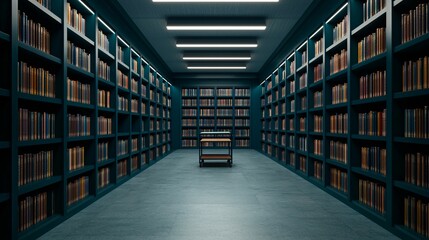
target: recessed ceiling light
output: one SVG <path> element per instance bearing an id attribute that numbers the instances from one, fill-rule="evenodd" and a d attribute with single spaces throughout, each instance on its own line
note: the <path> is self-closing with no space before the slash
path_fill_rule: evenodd
<path id="1" fill-rule="evenodd" d="M 187 69 L 194 70 L 241 70 L 246 69 L 246 66 L 188 66 Z"/>
<path id="2" fill-rule="evenodd" d="M 251 60 L 251 57 L 230 57 L 224 56 L 226 57 L 183 57 L 183 60 L 191 60 L 189 61 L 196 60 L 212 60 L 216 61 L 223 60 Z"/>
<path id="3" fill-rule="evenodd" d="M 216 43 L 209 44 L 205 43 L 197 44 L 199 43 L 178 43 L 177 42 L 176 47 L 181 48 L 255 48 L 258 46 L 255 42 L 255 44 L 245 44 L 233 43 L 229 44 L 221 43 L 216 44 Z"/>
<path id="4" fill-rule="evenodd" d="M 220 30 L 229 30 L 227 31 L 234 30 L 265 30 L 266 28 L 266 26 L 231 26 L 224 25 L 212 26 L 173 26 L 169 25 L 171 26 L 167 26 L 167 30 L 205 30 L 209 31 Z"/>
<path id="5" fill-rule="evenodd" d="M 221 2 L 228 3 L 242 3 L 246 2 L 250 3 L 255 2 L 255 3 L 260 2 L 279 2 L 279 0 L 151 0 L 154 2 L 163 2 L 174 3 L 191 2 L 210 3 L 217 3 Z"/>
<path id="6" fill-rule="evenodd" d="M 234 30 L 257 30 L 261 31 L 266 29 L 265 18 L 256 16 L 251 16 L 246 18 L 240 17 L 172 17 L 168 18 L 166 26 L 167 30 L 189 30 L 193 31 L 204 30 L 212 31 L 217 30 L 225 30 L 229 31 Z"/>

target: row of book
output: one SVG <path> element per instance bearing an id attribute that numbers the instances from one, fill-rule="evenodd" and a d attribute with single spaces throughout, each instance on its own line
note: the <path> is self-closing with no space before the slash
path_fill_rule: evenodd
<path id="1" fill-rule="evenodd" d="M 214 96 L 214 89 L 200 89 L 200 96 Z"/>
<path id="2" fill-rule="evenodd" d="M 217 101 L 217 105 L 220 106 L 232 106 L 233 104 L 233 103 L 232 99 L 218 99 Z M 241 99 L 239 100 L 243 100 L 245 99 Z"/>
<path id="3" fill-rule="evenodd" d="M 127 154 L 129 151 L 129 143 L 128 139 L 118 139 L 117 146 L 117 154 L 118 156 Z"/>
<path id="4" fill-rule="evenodd" d="M 323 163 L 318 161 L 313 161 L 313 177 L 314 177 L 319 180 L 322 180 L 323 174 Z"/>
<path id="5" fill-rule="evenodd" d="M 123 73 L 122 71 L 118 69 L 117 72 L 117 78 L 118 76 L 117 82 L 118 86 L 128 89 L 129 89 L 129 79 L 128 75 Z"/>
<path id="6" fill-rule="evenodd" d="M 129 103 L 127 98 L 123 96 L 118 95 L 118 110 L 124 111 L 128 111 L 129 109 Z"/>
<path id="7" fill-rule="evenodd" d="M 404 177 L 405 182 L 407 182 L 423 188 L 429 188 L 429 171 L 428 173 L 429 167 L 429 155 L 424 153 L 419 152 L 411 153 L 409 152 L 405 154 L 405 162 Z"/>
<path id="8" fill-rule="evenodd" d="M 55 138 L 56 134 L 55 133 L 55 114 L 44 112 L 31 111 L 30 109 L 19 108 L 19 132 L 18 136 L 20 141 L 36 140 L 45 139 Z"/>
<path id="9" fill-rule="evenodd" d="M 381 184 L 370 181 L 369 180 L 359 179 L 359 202 L 360 202 L 380 213 L 383 214 L 385 213 L 385 195 L 386 189 L 384 188 L 386 187 Z"/>
<path id="10" fill-rule="evenodd" d="M 19 75 L 18 82 L 18 88 L 19 92 L 35 95 L 54 98 L 56 96 L 55 91 L 55 84 L 56 78 L 55 74 L 51 73 L 50 71 L 43 68 L 34 67 L 30 65 L 25 62 L 20 61 L 18 64 L 18 71 Z"/>
<path id="11" fill-rule="evenodd" d="M 423 200 L 414 196 L 409 195 L 404 197 L 404 212 L 403 210 L 404 216 L 404 226 L 411 229 L 416 232 L 429 239 L 429 212 L 427 199 Z"/>
<path id="12" fill-rule="evenodd" d="M 343 19 L 336 24 L 333 28 L 333 43 L 335 43 L 344 38 L 346 35 L 348 31 L 348 15 L 345 15 Z"/>
<path id="13" fill-rule="evenodd" d="M 128 161 L 126 160 L 122 160 L 117 163 L 117 177 L 118 179 L 127 175 L 128 169 L 127 170 Z"/>
<path id="14" fill-rule="evenodd" d="M 36 2 L 37 2 L 46 8 L 50 10 L 51 10 L 52 7 L 51 0 L 36 0 Z"/>
<path id="15" fill-rule="evenodd" d="M 101 30 L 97 30 L 97 40 L 98 46 L 108 52 L 109 52 L 110 46 L 109 39 L 107 35 Z"/>
<path id="16" fill-rule="evenodd" d="M 343 103 L 347 102 L 347 83 L 340 83 L 338 84 L 333 86 L 332 89 L 332 104 L 336 104 Z"/>
<path id="17" fill-rule="evenodd" d="M 249 137 L 250 135 L 250 130 L 248 129 L 236 129 L 235 132 L 235 136 L 238 137 Z"/>
<path id="18" fill-rule="evenodd" d="M 305 50 L 301 52 L 301 66 L 305 65 L 307 62 L 307 51 Z"/>
<path id="19" fill-rule="evenodd" d="M 299 88 L 302 89 L 306 87 L 307 87 L 307 73 L 305 72 L 306 73 L 302 73 L 299 77 Z"/>
<path id="20" fill-rule="evenodd" d="M 378 71 L 365 75 L 361 76 L 359 79 L 359 90 L 360 88 L 359 95 L 360 99 L 365 99 L 374 97 L 385 96 L 386 94 L 386 72 L 385 70 L 383 71 Z"/>
<path id="21" fill-rule="evenodd" d="M 235 119 L 235 126 L 238 127 L 236 126 L 241 127 L 246 127 L 250 126 L 250 120 L 248 119 Z"/>
<path id="22" fill-rule="evenodd" d="M 314 56 L 318 56 L 323 53 L 324 49 L 324 42 L 323 44 L 324 39 L 322 36 L 321 38 L 315 41 L 314 44 L 314 52 L 315 50 Z"/>
<path id="23" fill-rule="evenodd" d="M 98 76 L 103 79 L 109 81 L 110 81 L 111 71 L 110 65 L 102 60 L 100 59 L 98 59 Z"/>
<path id="24" fill-rule="evenodd" d="M 289 126 L 288 130 L 293 131 L 295 130 L 295 118 L 293 117 L 289 119 Z"/>
<path id="25" fill-rule="evenodd" d="M 334 167 L 331 167 L 330 170 L 330 186 L 342 192 L 347 193 L 348 191 L 348 176 L 347 172 L 341 170 Z"/>
<path id="26" fill-rule="evenodd" d="M 347 134 L 348 132 L 348 113 L 333 113 L 330 117 L 330 133 L 341 134 Z"/>
<path id="27" fill-rule="evenodd" d="M 387 169 L 386 170 L 387 157 L 387 153 L 386 148 L 384 148 L 376 146 L 371 146 L 373 147 L 361 147 L 361 168 L 365 170 L 371 171 L 382 174 L 382 175 L 386 175 Z"/>
<path id="28" fill-rule="evenodd" d="M 133 93 L 138 94 L 138 80 L 137 80 L 134 78 L 132 78 L 131 81 L 131 90 Z"/>
<path id="29" fill-rule="evenodd" d="M 358 133 L 359 135 L 380 136 L 386 136 L 386 109 L 382 110 L 384 111 L 372 111 L 364 113 L 359 113 L 358 116 Z"/>
<path id="30" fill-rule="evenodd" d="M 91 100 L 91 85 L 89 84 L 81 83 L 81 82 L 77 80 L 73 80 L 69 78 L 67 78 L 67 100 L 70 101 L 77 102 L 85 104 L 90 104 Z"/>
<path id="31" fill-rule="evenodd" d="M 67 205 L 69 206 L 83 199 L 89 195 L 89 177 L 87 176 L 82 176 L 80 177 L 69 182 L 68 181 L 67 188 Z"/>
<path id="32" fill-rule="evenodd" d="M 131 141 L 131 148 L 132 146 L 131 151 L 133 152 L 138 151 L 138 138 L 133 138 Z"/>
<path id="33" fill-rule="evenodd" d="M 83 146 L 74 146 L 76 147 L 68 148 L 69 170 L 70 171 L 76 170 L 81 168 L 85 166 L 85 147 Z"/>
<path id="34" fill-rule="evenodd" d="M 109 142 L 105 141 L 106 142 L 99 142 L 98 145 L 98 155 L 97 162 L 101 162 L 109 159 Z"/>
<path id="35" fill-rule="evenodd" d="M 380 28 L 377 28 L 375 32 L 363 38 L 362 40 L 358 42 L 358 54 L 357 59 L 358 63 L 362 62 L 375 56 L 385 52 L 386 50 L 386 31 L 384 27 Z"/>
<path id="36" fill-rule="evenodd" d="M 196 137 L 197 135 L 196 129 L 183 129 L 182 132 L 182 136 L 185 137 Z"/>
<path id="37" fill-rule="evenodd" d="M 117 47 L 117 57 L 120 62 L 125 63 L 125 50 L 123 46 L 119 45 Z"/>
<path id="38" fill-rule="evenodd" d="M 321 91 L 317 91 L 313 93 L 314 99 L 314 103 L 313 101 L 314 107 L 315 108 L 324 106 L 323 105 L 323 92 Z"/>
<path id="39" fill-rule="evenodd" d="M 187 139 L 182 139 L 182 147 L 196 147 L 197 145 L 197 140 Z"/>
<path id="40" fill-rule="evenodd" d="M 137 99 L 132 98 L 131 101 L 131 112 L 136 113 L 138 113 L 139 109 L 138 108 L 139 104 L 139 100 Z"/>
<path id="41" fill-rule="evenodd" d="M 108 108 L 110 108 L 110 95 L 111 97 L 110 91 L 106 90 L 99 89 L 98 92 L 98 98 L 97 103 L 98 101 L 98 106 Z"/>
<path id="42" fill-rule="evenodd" d="M 299 170 L 305 173 L 306 171 L 306 164 L 307 160 L 305 156 L 301 156 L 300 154 L 299 159 Z"/>
<path id="43" fill-rule="evenodd" d="M 89 72 L 91 72 L 91 53 L 87 52 L 87 50 L 76 45 L 73 42 L 69 41 L 67 43 L 67 63 L 83 69 Z"/>
<path id="44" fill-rule="evenodd" d="M 250 106 L 250 100 L 248 99 L 235 99 L 234 102 L 235 106 Z"/>
<path id="45" fill-rule="evenodd" d="M 243 117 L 250 116 L 250 110 L 248 109 L 235 109 L 235 116 L 239 116 Z"/>
<path id="46" fill-rule="evenodd" d="M 294 152 L 290 152 L 289 155 L 289 164 L 290 166 L 295 167 L 295 154 Z"/>
<path id="47" fill-rule="evenodd" d="M 98 172 L 98 189 L 104 188 L 106 186 L 110 184 L 110 168 L 108 167 L 103 167 L 105 168 L 100 168 Z"/>
<path id="48" fill-rule="evenodd" d="M 317 82 L 323 79 L 323 63 L 321 63 L 314 66 L 313 71 L 313 82 Z"/>
<path id="49" fill-rule="evenodd" d="M 401 43 L 404 43 L 414 39 L 428 33 L 429 31 L 429 7 L 428 3 L 419 3 L 414 9 L 410 9 L 408 12 L 401 14 Z"/>
<path id="50" fill-rule="evenodd" d="M 307 149 L 307 137 L 305 136 L 303 137 L 299 137 L 298 140 L 298 146 L 300 151 L 305 151 L 306 153 Z"/>
<path id="51" fill-rule="evenodd" d="M 303 111 L 307 109 L 307 96 L 305 95 L 300 98 L 301 103 L 300 108 L 302 109 L 299 109 Z"/>
<path id="52" fill-rule="evenodd" d="M 217 96 L 232 96 L 232 88 L 228 88 L 220 89 L 218 87 L 217 92 Z"/>
<path id="53" fill-rule="evenodd" d="M 197 109 L 182 109 L 182 116 L 197 116 Z M 201 113 L 201 115 L 205 115 L 203 113 L 204 111 L 202 110 L 211 110 L 215 111 L 212 109 L 200 109 Z"/>
<path id="54" fill-rule="evenodd" d="M 414 60 L 404 61 L 402 65 L 402 91 L 405 92 L 418 90 L 425 89 L 429 88 L 429 56 L 424 56 Z"/>
<path id="55" fill-rule="evenodd" d="M 330 75 L 334 74 L 342 70 L 346 69 L 348 65 L 347 62 L 347 51 L 346 49 L 342 49 L 339 53 L 336 53 L 330 57 Z"/>
<path id="56" fill-rule="evenodd" d="M 348 149 L 347 143 L 340 141 L 336 141 L 332 140 L 329 142 L 330 146 L 330 159 L 338 161 L 343 163 L 346 164 L 348 163 L 347 151 Z"/>
<path id="57" fill-rule="evenodd" d="M 236 88 L 235 91 L 235 97 L 246 97 L 250 96 L 250 89 L 244 88 Z"/>
<path id="58" fill-rule="evenodd" d="M 296 68 L 295 63 L 296 63 L 294 59 L 292 60 L 291 61 L 289 65 L 289 73 L 292 74 L 295 72 L 295 66 Z"/>
<path id="59" fill-rule="evenodd" d="M 91 135 L 91 117 L 85 115 L 79 114 L 68 114 L 68 129 L 69 135 L 70 137 L 87 136 Z"/>
<path id="60" fill-rule="evenodd" d="M 68 1 L 67 4 L 67 24 L 71 26 L 77 30 L 85 35 L 86 31 L 86 21 L 83 15 L 76 10 L 77 9 L 72 8 L 71 4 Z"/>
<path id="61" fill-rule="evenodd" d="M 289 92 L 290 90 L 289 94 L 291 94 L 295 93 L 295 81 L 290 81 L 289 84 Z"/>
<path id="62" fill-rule="evenodd" d="M 295 112 L 295 99 L 292 99 L 290 102 L 290 111 L 291 113 Z"/>
<path id="63" fill-rule="evenodd" d="M 138 61 L 137 59 L 133 57 L 132 59 L 131 68 L 133 73 L 137 75 L 138 75 Z"/>
<path id="64" fill-rule="evenodd" d="M 197 125 L 196 119 L 182 119 L 182 126 L 189 126 L 196 127 Z"/>
<path id="65" fill-rule="evenodd" d="M 385 0 L 365 0 L 367 1 L 363 2 L 362 9 L 362 17 L 363 21 L 365 21 L 367 20 L 383 9 L 384 9 L 386 5 Z"/>
<path id="66" fill-rule="evenodd" d="M 43 192 L 35 195 L 31 195 L 24 198 L 19 201 L 19 231 L 21 232 L 38 223 L 48 218 L 48 216 L 52 215 L 54 211 L 54 205 L 53 192 Z"/>
<path id="67" fill-rule="evenodd" d="M 214 99 L 200 99 L 200 106 L 214 106 Z M 184 99 L 187 100 L 195 100 L 193 99 Z M 231 105 L 232 107 L 232 103 L 231 101 Z"/>
<path id="68" fill-rule="evenodd" d="M 182 96 L 194 96 L 196 97 L 198 92 L 196 88 L 182 88 Z"/>
<path id="69" fill-rule="evenodd" d="M 314 132 L 318 132 L 319 133 L 323 132 L 323 116 L 319 115 L 314 115 L 313 118 L 313 124 Z M 292 128 L 291 130 L 293 130 Z"/>
<path id="70" fill-rule="evenodd" d="M 42 151 L 35 153 L 26 153 L 18 155 L 18 187 L 32 182 L 37 181 L 48 178 L 53 176 L 53 160 L 54 154 L 52 149 L 48 151 Z"/>
<path id="71" fill-rule="evenodd" d="M 100 135 L 108 135 L 112 134 L 112 126 L 113 126 L 112 122 L 112 118 L 107 117 L 103 116 L 99 116 L 98 119 L 98 131 Z"/>
<path id="72" fill-rule="evenodd" d="M 303 132 L 306 131 L 306 125 L 307 127 L 306 121 L 306 117 L 300 117 L 299 120 L 299 130 Z"/>
<path id="73" fill-rule="evenodd" d="M 216 110 L 217 116 L 233 116 L 233 114 L 232 109 L 218 109 Z M 210 109 L 206 109 L 204 110 L 208 110 Z M 214 115 L 214 110 L 213 113 Z M 237 111 L 236 114 L 237 116 Z M 238 110 L 237 108 L 236 110 Z M 242 110 L 241 108 L 240 110 Z M 210 110 L 209 112 L 211 112 Z"/>
<path id="74" fill-rule="evenodd" d="M 249 147 L 250 145 L 250 141 L 247 139 L 238 139 L 234 141 L 236 142 L 235 143 L 236 147 Z"/>
<path id="75" fill-rule="evenodd" d="M 138 156 L 136 155 L 134 156 L 132 156 L 131 159 L 131 171 L 134 171 L 138 169 Z"/>
<path id="76" fill-rule="evenodd" d="M 147 94 L 147 86 L 143 84 L 141 86 L 141 96 L 146 98 Z"/>
<path id="77" fill-rule="evenodd" d="M 49 54 L 50 54 L 51 50 L 51 43 L 50 34 L 47 28 L 43 26 L 39 23 L 32 20 L 26 13 L 19 10 L 18 13 L 18 24 L 19 28 L 18 35 L 18 40 L 40 50 Z"/>
<path id="78" fill-rule="evenodd" d="M 313 153 L 316 155 L 322 155 L 323 153 L 323 140 L 319 139 L 314 139 L 313 142 Z"/>

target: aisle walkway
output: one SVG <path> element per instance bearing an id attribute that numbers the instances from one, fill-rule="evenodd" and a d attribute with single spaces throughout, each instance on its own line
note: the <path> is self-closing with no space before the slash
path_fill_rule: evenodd
<path id="1" fill-rule="evenodd" d="M 178 150 L 88 207 L 46 234 L 40 239 L 101 239 L 105 240 L 116 239 L 126 240 L 130 239 L 183 240 L 211 240 L 226 239 L 230 240 L 311 239 L 387 239 L 392 240 L 396 237 L 318 188 L 253 150 L 235 150 L 234 155 L 235 160 L 233 168 L 218 166 L 199 168 L 197 160 L 198 150 Z"/>

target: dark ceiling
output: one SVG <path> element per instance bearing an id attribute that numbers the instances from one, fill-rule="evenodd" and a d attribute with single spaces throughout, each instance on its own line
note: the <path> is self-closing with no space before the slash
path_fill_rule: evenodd
<path id="1" fill-rule="evenodd" d="M 248 69 L 242 70 L 228 70 L 234 72 L 257 73 L 268 59 L 273 55 L 276 49 L 313 1 L 314 0 L 281 0 L 275 3 L 155 3 L 150 0 L 118 0 L 126 12 L 134 22 L 155 50 L 157 52 L 173 73 L 183 73 L 204 72 L 204 70 L 187 70 L 187 63 L 182 59 L 184 52 L 189 50 L 176 47 L 176 39 L 203 38 L 231 38 L 233 39 L 247 37 L 256 39 L 258 44 L 258 48 L 248 49 L 243 49 L 250 52 L 252 59 L 249 61 L 243 61 Z M 195 19 L 196 23 L 200 19 L 204 19 L 205 17 L 226 19 L 237 18 L 257 19 L 264 18 L 267 28 L 263 31 L 169 31 L 166 29 L 167 19 L 178 18 Z M 225 50 L 219 49 L 215 52 L 224 52 Z M 244 50 L 236 49 L 228 49 L 231 51 Z"/>

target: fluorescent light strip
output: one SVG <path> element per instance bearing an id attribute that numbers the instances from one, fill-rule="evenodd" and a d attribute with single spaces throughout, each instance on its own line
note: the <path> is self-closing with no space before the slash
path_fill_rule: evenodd
<path id="1" fill-rule="evenodd" d="M 118 38 L 122 43 L 128 47 L 130 46 L 119 36 L 118 37 Z"/>
<path id="2" fill-rule="evenodd" d="M 286 61 L 284 61 L 280 66 L 279 68 L 283 66 L 284 65 L 285 66 L 286 65 Z"/>
<path id="3" fill-rule="evenodd" d="M 95 13 L 84 3 L 80 0 L 78 1 L 90 12 L 94 15 Z"/>
<path id="4" fill-rule="evenodd" d="M 251 57 L 183 57 L 183 60 L 251 60 Z"/>
<path id="5" fill-rule="evenodd" d="M 151 66 L 149 66 L 151 70 L 155 73 L 156 73 L 156 70 Z"/>
<path id="6" fill-rule="evenodd" d="M 310 39 L 311 39 L 323 29 L 323 26 L 320 27 L 320 28 L 313 33 L 310 37 Z"/>
<path id="7" fill-rule="evenodd" d="M 348 3 L 345 3 L 332 17 L 327 20 L 327 24 L 328 23 L 334 19 L 346 6 L 347 8 Z"/>
<path id="8" fill-rule="evenodd" d="M 149 65 L 147 61 L 143 58 L 140 59 L 147 65 Z"/>
<path id="9" fill-rule="evenodd" d="M 258 2 L 279 2 L 279 0 L 151 0 L 154 2 L 162 2 L 175 3 L 192 2 L 211 3 L 217 3 L 221 2 L 228 3 L 249 2 L 249 3 Z"/>
<path id="10" fill-rule="evenodd" d="M 187 69 L 195 69 L 197 70 L 202 69 L 206 70 L 204 69 L 210 70 L 208 69 L 215 70 L 232 69 L 246 69 L 246 67 L 244 66 L 188 66 Z"/>
<path id="11" fill-rule="evenodd" d="M 185 47 L 192 48 L 255 48 L 259 45 L 255 44 L 189 44 L 179 43 L 175 45 L 177 46 L 175 47 L 182 48 L 187 48 Z"/>
<path id="12" fill-rule="evenodd" d="M 294 53 L 291 53 L 289 57 L 286 59 L 288 60 L 294 56 Z"/>
<path id="13" fill-rule="evenodd" d="M 135 54 L 140 58 L 140 55 L 132 48 L 131 47 L 131 51 Z"/>
<path id="14" fill-rule="evenodd" d="M 266 28 L 266 26 L 167 26 L 167 30 L 265 30 Z"/>
<path id="15" fill-rule="evenodd" d="M 102 23 L 106 28 L 114 34 L 115 33 L 103 20 L 98 17 L 97 16 L 98 21 Z"/>
<path id="16" fill-rule="evenodd" d="M 263 81 L 259 84 L 260 86 L 266 82 L 266 80 Z"/>
<path id="17" fill-rule="evenodd" d="M 307 42 L 306 40 L 303 44 L 298 47 L 298 51 L 299 50 L 306 44 L 307 44 Z"/>

